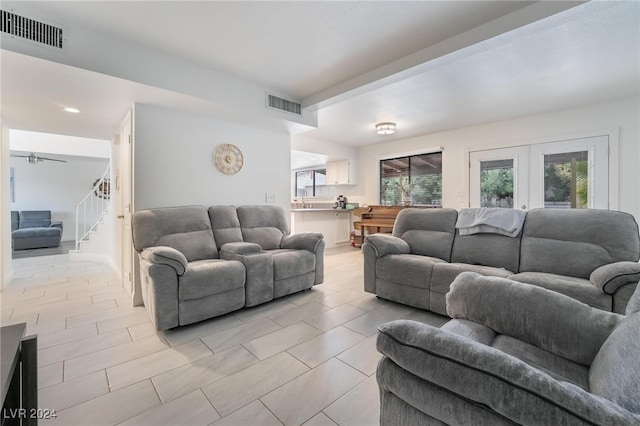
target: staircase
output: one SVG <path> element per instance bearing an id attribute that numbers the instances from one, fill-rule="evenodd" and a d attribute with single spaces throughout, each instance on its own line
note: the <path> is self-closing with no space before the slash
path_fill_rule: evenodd
<path id="1" fill-rule="evenodd" d="M 95 181 L 93 187 L 89 192 L 75 207 L 76 230 L 75 247 L 74 253 L 82 253 L 81 248 L 89 243 L 99 235 L 100 228 L 105 225 L 105 219 L 109 214 L 111 190 L 110 179 L 110 163 L 102 176 Z M 110 236 L 105 237 L 110 239 Z"/>

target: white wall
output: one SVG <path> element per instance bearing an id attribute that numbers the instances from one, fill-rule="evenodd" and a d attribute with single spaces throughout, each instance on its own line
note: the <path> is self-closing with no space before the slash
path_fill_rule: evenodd
<path id="1" fill-rule="evenodd" d="M 468 207 L 468 151 L 472 150 L 503 147 L 548 142 L 619 130 L 619 163 L 617 169 L 619 177 L 618 209 L 633 214 L 640 223 L 640 192 L 637 185 L 640 180 L 638 164 L 640 157 L 640 98 L 633 97 L 615 101 L 486 124 L 364 147 L 360 149 L 359 156 L 360 175 L 354 200 L 371 204 L 379 204 L 377 167 L 378 157 L 442 146 L 443 150 L 443 207 L 460 208 Z"/>
<path id="2" fill-rule="evenodd" d="M 21 151 L 34 152 L 41 155 L 45 153 L 49 154 L 70 155 L 85 157 L 110 158 L 111 153 L 110 146 L 110 141 L 97 139 L 70 136 L 11 129 L 11 149 L 15 151 Z"/>
<path id="3" fill-rule="evenodd" d="M 231 205 L 264 204 L 266 192 L 276 194 L 276 204 L 282 206 L 288 214 L 290 207 L 290 138 L 288 134 L 271 132 L 206 117 L 136 103 L 135 108 L 134 141 L 134 210 L 158 207 L 189 205 Z M 214 151 L 219 144 L 231 143 L 240 148 L 244 157 L 244 167 L 236 175 L 226 175 L 217 170 L 212 160 Z"/>
<path id="4" fill-rule="evenodd" d="M 357 160 L 357 148 L 333 142 L 312 138 L 303 134 L 293 134 L 291 137 L 291 149 L 301 151 L 325 155 L 329 157 L 327 161 L 344 160 L 342 159 Z"/>
<path id="5" fill-rule="evenodd" d="M 36 164 L 29 164 L 22 158 L 10 158 L 10 165 L 14 168 L 15 186 L 15 202 L 11 203 L 11 210 L 52 210 L 52 220 L 64 221 L 62 241 L 75 240 L 75 216 L 74 207 L 84 196 L 88 194 L 95 180 L 101 177 L 110 161 L 106 158 L 65 157 L 69 162 L 64 163 L 49 161 L 43 161 Z"/>

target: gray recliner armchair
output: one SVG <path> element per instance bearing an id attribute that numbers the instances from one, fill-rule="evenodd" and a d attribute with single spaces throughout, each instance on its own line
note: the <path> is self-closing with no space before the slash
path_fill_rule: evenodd
<path id="1" fill-rule="evenodd" d="M 39 248 L 59 247 L 61 241 L 63 229 L 63 223 L 60 221 L 51 221 L 51 210 L 35 211 L 25 210 L 23 211 L 11 211 L 12 246 L 14 250 L 21 250 Z"/>
<path id="2" fill-rule="evenodd" d="M 381 399 L 381 425 L 417 425 L 438 424 L 464 425 L 507 424 L 536 425 L 640 425 L 640 285 L 627 304 L 626 316 L 593 308 L 567 296 L 529 284 L 517 283 L 508 279 L 465 272 L 456 278 L 447 297 L 447 310 L 452 319 L 440 329 L 412 321 L 400 320 L 381 325 L 376 347 L 383 355 L 377 370 Z"/>

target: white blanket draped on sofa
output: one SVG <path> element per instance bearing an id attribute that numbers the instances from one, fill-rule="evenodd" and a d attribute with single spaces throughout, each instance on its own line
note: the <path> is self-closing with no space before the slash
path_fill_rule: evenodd
<path id="1" fill-rule="evenodd" d="M 462 209 L 459 213 L 455 227 L 459 230 L 459 235 L 468 235 L 480 233 L 496 233 L 512 237 L 517 237 L 521 231 L 526 215 L 526 211 L 514 209 L 498 208 L 470 208 L 466 209 Z"/>

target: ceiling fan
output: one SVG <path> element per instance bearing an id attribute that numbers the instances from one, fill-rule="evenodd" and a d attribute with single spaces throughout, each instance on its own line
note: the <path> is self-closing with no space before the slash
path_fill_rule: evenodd
<path id="1" fill-rule="evenodd" d="M 31 164 L 36 164 L 40 161 L 51 161 L 64 162 L 68 162 L 65 160 L 50 158 L 37 156 L 36 154 L 32 153 L 28 154 L 30 155 L 18 155 L 12 154 L 11 157 L 16 157 L 25 158 L 28 163 Z"/>

